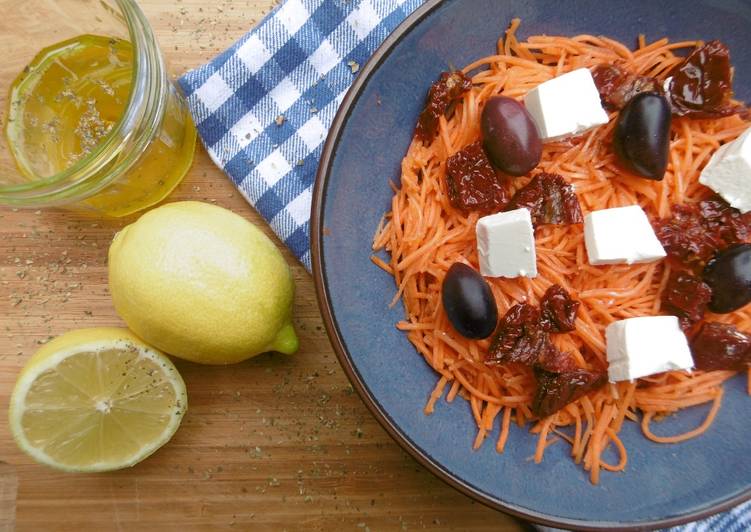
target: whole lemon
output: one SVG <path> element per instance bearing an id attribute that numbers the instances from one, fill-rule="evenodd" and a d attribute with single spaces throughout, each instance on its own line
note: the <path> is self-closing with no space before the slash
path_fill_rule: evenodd
<path id="1" fill-rule="evenodd" d="M 299 345 L 291 322 L 294 284 L 288 265 L 275 245 L 262 231 L 240 216 L 220 207 L 200 202 L 187 201 L 167 204 L 147 213 L 115 235 L 109 250 L 109 285 L 116 310 L 134 333 L 159 349 L 178 357 L 204 364 L 228 364 L 241 361 L 266 351 L 295 352 Z"/>

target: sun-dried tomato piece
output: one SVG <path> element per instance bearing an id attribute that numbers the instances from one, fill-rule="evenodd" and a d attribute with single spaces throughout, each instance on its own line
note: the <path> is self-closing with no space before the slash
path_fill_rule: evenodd
<path id="1" fill-rule="evenodd" d="M 620 86 L 626 71 L 615 65 L 603 64 L 596 67 L 592 72 L 593 81 L 598 90 L 603 107 L 609 110 L 616 110 L 621 108 L 626 103 L 617 98 L 613 102 L 612 96 Z"/>
<path id="2" fill-rule="evenodd" d="M 682 328 L 686 330 L 702 319 L 707 305 L 712 297 L 712 289 L 698 277 L 688 272 L 672 271 L 662 295 L 662 301 L 666 311 L 678 317 Z"/>
<path id="3" fill-rule="evenodd" d="M 556 372 L 547 371 L 537 366 L 534 371 L 537 382 L 537 388 L 532 405 L 532 412 L 540 418 L 549 416 L 587 393 L 604 385 L 608 379 L 605 373 L 588 371 L 583 369 L 578 369 L 570 371 Z"/>
<path id="4" fill-rule="evenodd" d="M 656 234 L 666 251 L 669 257 L 698 272 L 716 252 L 732 244 L 746 240 L 751 229 L 751 212 L 743 215 L 718 196 L 702 201 L 697 204 L 673 205 L 673 217 L 660 221 L 656 229 Z"/>
<path id="5" fill-rule="evenodd" d="M 551 346 L 548 334 L 542 329 L 540 321 L 540 311 L 534 306 L 527 303 L 521 303 L 512 307 L 500 321 L 491 342 L 488 354 L 485 360 L 486 364 L 496 364 L 510 362 L 516 362 L 531 365 L 535 363 L 545 350 Z"/>
<path id="6" fill-rule="evenodd" d="M 551 343 L 549 345 L 540 356 L 535 366 L 549 372 L 559 373 L 578 370 L 579 368 L 576 363 L 571 354 L 567 352 L 563 352 Z"/>
<path id="7" fill-rule="evenodd" d="M 668 74 L 667 91 L 673 114 L 695 118 L 712 118 L 732 115 L 744 109 L 732 103 L 732 75 L 729 50 L 727 46 L 718 40 L 713 40 L 698 47 Z"/>
<path id="8" fill-rule="evenodd" d="M 708 230 L 715 232 L 726 244 L 730 244 L 744 241 L 749 238 L 751 231 L 751 213 L 742 214 L 736 209 L 732 207 L 723 199 L 719 196 L 714 196 L 706 200 L 701 201 L 698 205 L 700 213 Z"/>
<path id="9" fill-rule="evenodd" d="M 555 333 L 569 332 L 575 330 L 575 321 L 580 302 L 572 299 L 569 293 L 558 284 L 554 284 L 548 288 L 543 297 L 540 304 L 541 310 L 541 324 L 544 330 Z"/>
<path id="10" fill-rule="evenodd" d="M 705 322 L 690 343 L 692 354 L 696 369 L 709 371 L 714 370 L 744 370 L 751 362 L 751 335 L 738 331 L 733 325 L 715 322 Z"/>
<path id="11" fill-rule="evenodd" d="M 450 203 L 456 208 L 465 212 L 472 211 L 479 211 L 483 213 L 491 213 L 501 211 L 507 202 L 507 193 L 484 151 L 480 141 L 475 141 L 447 159 L 446 167 L 446 179 Z"/>
<path id="12" fill-rule="evenodd" d="M 699 268 L 711 258 L 718 248 L 722 246 L 722 240 L 705 226 L 697 205 L 674 205 L 672 210 L 673 216 L 660 222 L 656 229 L 656 234 L 668 256 L 690 267 Z"/>
<path id="13" fill-rule="evenodd" d="M 507 210 L 522 208 L 529 209 L 534 224 L 568 224 L 581 223 L 583 219 L 579 202 L 572 186 L 568 184 L 561 175 L 549 173 L 539 173 L 526 186 L 518 190 L 509 203 Z"/>
<path id="14" fill-rule="evenodd" d="M 595 68 L 592 75 L 603 105 L 608 110 L 618 110 L 624 107 L 633 97 L 642 92 L 662 92 L 659 82 L 655 78 L 633 74 L 621 67 L 616 65 L 602 64 Z"/>
<path id="15" fill-rule="evenodd" d="M 443 72 L 437 81 L 433 83 L 428 93 L 426 104 L 419 117 L 415 132 L 416 136 L 424 142 L 431 142 L 437 134 L 440 116 L 444 115 L 451 105 L 460 98 L 467 91 L 471 88 L 471 80 L 460 71 L 456 70 L 451 72 Z"/>

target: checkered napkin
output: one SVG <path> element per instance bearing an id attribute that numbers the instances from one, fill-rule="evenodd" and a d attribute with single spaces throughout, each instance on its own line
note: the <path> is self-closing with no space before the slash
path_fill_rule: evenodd
<path id="1" fill-rule="evenodd" d="M 714 515 L 701 521 L 695 521 L 686 525 L 675 526 L 671 528 L 662 529 L 662 532 L 746 532 L 751 529 L 751 502 L 747 502 L 724 513 Z M 553 528 L 545 526 L 541 526 L 536 528 L 541 532 L 567 532 L 560 528 Z"/>
<path id="2" fill-rule="evenodd" d="M 751 530 L 751 502 L 746 502 L 724 513 L 717 514 L 703 520 L 697 521 L 684 525 L 663 529 L 662 532 L 746 532 Z M 537 528 L 541 532 L 566 532 L 562 529 L 541 526 Z"/>
<path id="3" fill-rule="evenodd" d="M 206 149 L 216 164 L 225 171 L 247 200 L 255 207 L 309 271 L 311 267 L 309 232 L 312 189 L 323 142 L 337 109 L 359 69 L 385 38 L 410 13 L 421 4 L 422 0 L 287 0 L 259 25 L 209 63 L 188 73 L 179 80 Z M 671 532 L 721 530 L 731 532 L 751 529 L 751 502 L 688 527 L 675 527 Z"/>
<path id="4" fill-rule="evenodd" d="M 405 17 L 421 4 L 420 0 L 287 0 L 255 28 L 208 64 L 189 72 L 179 80 L 203 142 L 211 158 L 230 178 L 244 196 L 270 224 L 274 231 L 310 272 L 311 266 L 310 243 L 310 218 L 312 191 L 322 146 L 337 109 L 360 67 Z"/>
<path id="5" fill-rule="evenodd" d="M 751 530 L 751 502 L 747 502 L 736 507 L 725 513 L 718 514 L 701 521 L 694 522 L 684 526 L 679 526 L 668 529 L 668 532 L 746 532 Z M 746 457 L 741 459 L 748 459 Z"/>

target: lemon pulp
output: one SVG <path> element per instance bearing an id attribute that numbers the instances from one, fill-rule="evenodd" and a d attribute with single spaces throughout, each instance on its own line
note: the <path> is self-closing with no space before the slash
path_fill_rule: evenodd
<path id="1" fill-rule="evenodd" d="M 135 464 L 153 452 L 168 440 L 177 428 L 187 407 L 187 401 L 184 383 L 171 362 L 166 356 L 144 344 L 133 335 L 122 329 L 90 329 L 69 333 L 51 342 L 31 359 L 19 378 L 12 396 L 10 412 L 11 429 L 20 447 L 38 461 L 67 471 L 99 471 L 117 469 Z"/>

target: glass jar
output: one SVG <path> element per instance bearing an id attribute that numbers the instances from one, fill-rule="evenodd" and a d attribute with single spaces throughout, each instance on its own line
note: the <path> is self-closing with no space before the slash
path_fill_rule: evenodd
<path id="1" fill-rule="evenodd" d="M 164 199 L 182 179 L 190 167 L 195 147 L 196 131 L 183 97 L 169 80 L 164 61 L 148 21 L 134 0 L 0 0 L 3 16 L 0 22 L 0 49 L 7 60 L 0 68 L 0 192 L 0 204 L 34 208 L 58 206 L 87 210 L 109 216 L 123 216 L 148 207 Z"/>

